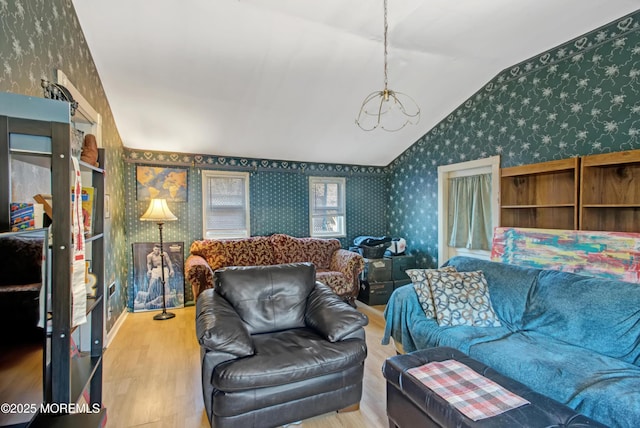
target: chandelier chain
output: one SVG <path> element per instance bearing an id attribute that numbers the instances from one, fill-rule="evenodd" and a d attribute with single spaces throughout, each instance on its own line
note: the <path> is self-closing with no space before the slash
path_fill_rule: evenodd
<path id="1" fill-rule="evenodd" d="M 388 69 L 387 71 L 388 65 L 387 61 L 388 49 L 388 35 L 387 37 L 388 31 L 387 6 L 387 0 L 384 0 L 384 87 L 386 92 L 388 84 Z"/>
<path id="2" fill-rule="evenodd" d="M 387 6 L 388 0 L 383 0 L 384 10 L 384 31 L 383 36 L 384 56 L 384 87 L 382 91 L 375 91 L 369 94 L 362 103 L 360 110 L 355 122 L 362 130 L 369 131 L 376 129 L 381 129 L 385 131 L 392 132 L 398 131 L 409 124 L 417 124 L 420 119 L 420 109 L 413 98 L 406 94 L 388 89 L 388 15 Z"/>

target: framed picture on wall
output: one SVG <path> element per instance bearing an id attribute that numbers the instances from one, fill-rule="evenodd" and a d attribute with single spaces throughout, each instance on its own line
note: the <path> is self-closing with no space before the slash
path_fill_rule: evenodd
<path id="1" fill-rule="evenodd" d="M 177 202 L 186 202 L 188 193 L 187 172 L 187 168 L 176 168 L 136 165 L 136 195 L 138 201 L 148 201 L 154 198 L 163 198 L 168 201 Z"/>
<path id="2" fill-rule="evenodd" d="M 133 257 L 133 294 L 134 298 L 133 307 L 134 312 L 158 310 L 163 308 L 161 256 L 159 242 L 132 243 Z M 184 307 L 184 242 L 163 242 L 164 254 L 164 271 L 167 308 L 175 308 Z"/>

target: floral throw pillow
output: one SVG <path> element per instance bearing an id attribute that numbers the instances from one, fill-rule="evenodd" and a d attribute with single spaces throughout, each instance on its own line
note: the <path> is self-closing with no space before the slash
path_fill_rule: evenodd
<path id="1" fill-rule="evenodd" d="M 427 278 L 430 283 L 438 326 L 449 326 L 464 325 L 482 327 L 493 327 L 502 326 L 491 304 L 487 283 L 482 271 L 460 272 L 431 271 L 426 273 Z"/>
<path id="2" fill-rule="evenodd" d="M 411 280 L 421 306 L 427 317 L 435 319 L 436 317 L 436 313 L 430 285 L 426 274 L 431 271 L 435 271 L 438 269 L 409 269 L 404 272 L 409 276 Z M 441 268 L 442 271 L 449 272 L 454 272 L 457 270 L 452 265 L 447 267 Z"/>

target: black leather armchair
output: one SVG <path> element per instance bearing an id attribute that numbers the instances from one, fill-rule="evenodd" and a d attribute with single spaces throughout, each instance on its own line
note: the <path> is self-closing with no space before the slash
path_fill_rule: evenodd
<path id="1" fill-rule="evenodd" d="M 367 351 L 363 326 L 368 322 L 366 317 L 343 301 L 325 285 L 315 281 L 315 267 L 309 263 L 248 267 L 229 267 L 215 272 L 215 287 L 202 292 L 197 301 L 196 333 L 201 347 L 203 396 L 207 415 L 213 427 L 271 427 L 293 422 L 340 409 L 357 410 L 361 398 L 364 363 Z"/>

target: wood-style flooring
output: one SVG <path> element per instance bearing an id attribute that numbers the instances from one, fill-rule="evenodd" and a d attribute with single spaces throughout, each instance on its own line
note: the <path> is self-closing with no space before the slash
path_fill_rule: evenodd
<path id="1" fill-rule="evenodd" d="M 42 398 L 43 361 L 42 338 L 8 346 L 0 346 L 0 403 L 8 403 L 18 405 L 29 405 L 41 402 Z M 15 407 L 13 410 L 0 412 L 0 427 L 26 423 L 31 420 L 33 413 L 17 413 Z"/>
<path id="2" fill-rule="evenodd" d="M 107 427 L 184 428 L 202 428 L 210 427 L 205 413 L 201 390 L 199 346 L 195 336 L 195 307 L 172 309 L 177 318 L 164 321 L 153 321 L 154 312 L 129 313 L 104 355 L 103 390 L 103 402 L 107 410 Z M 329 413 L 305 420 L 293 427 L 317 428 L 321 427 L 372 428 L 388 426 L 385 408 L 386 404 L 385 382 L 381 370 L 384 359 L 396 354 L 392 345 L 384 346 L 380 344 L 384 327 L 381 306 L 370 307 L 358 302 L 358 308 L 369 317 L 369 324 L 366 328 L 368 355 L 365 364 L 362 398 L 359 411 L 344 413 Z"/>

